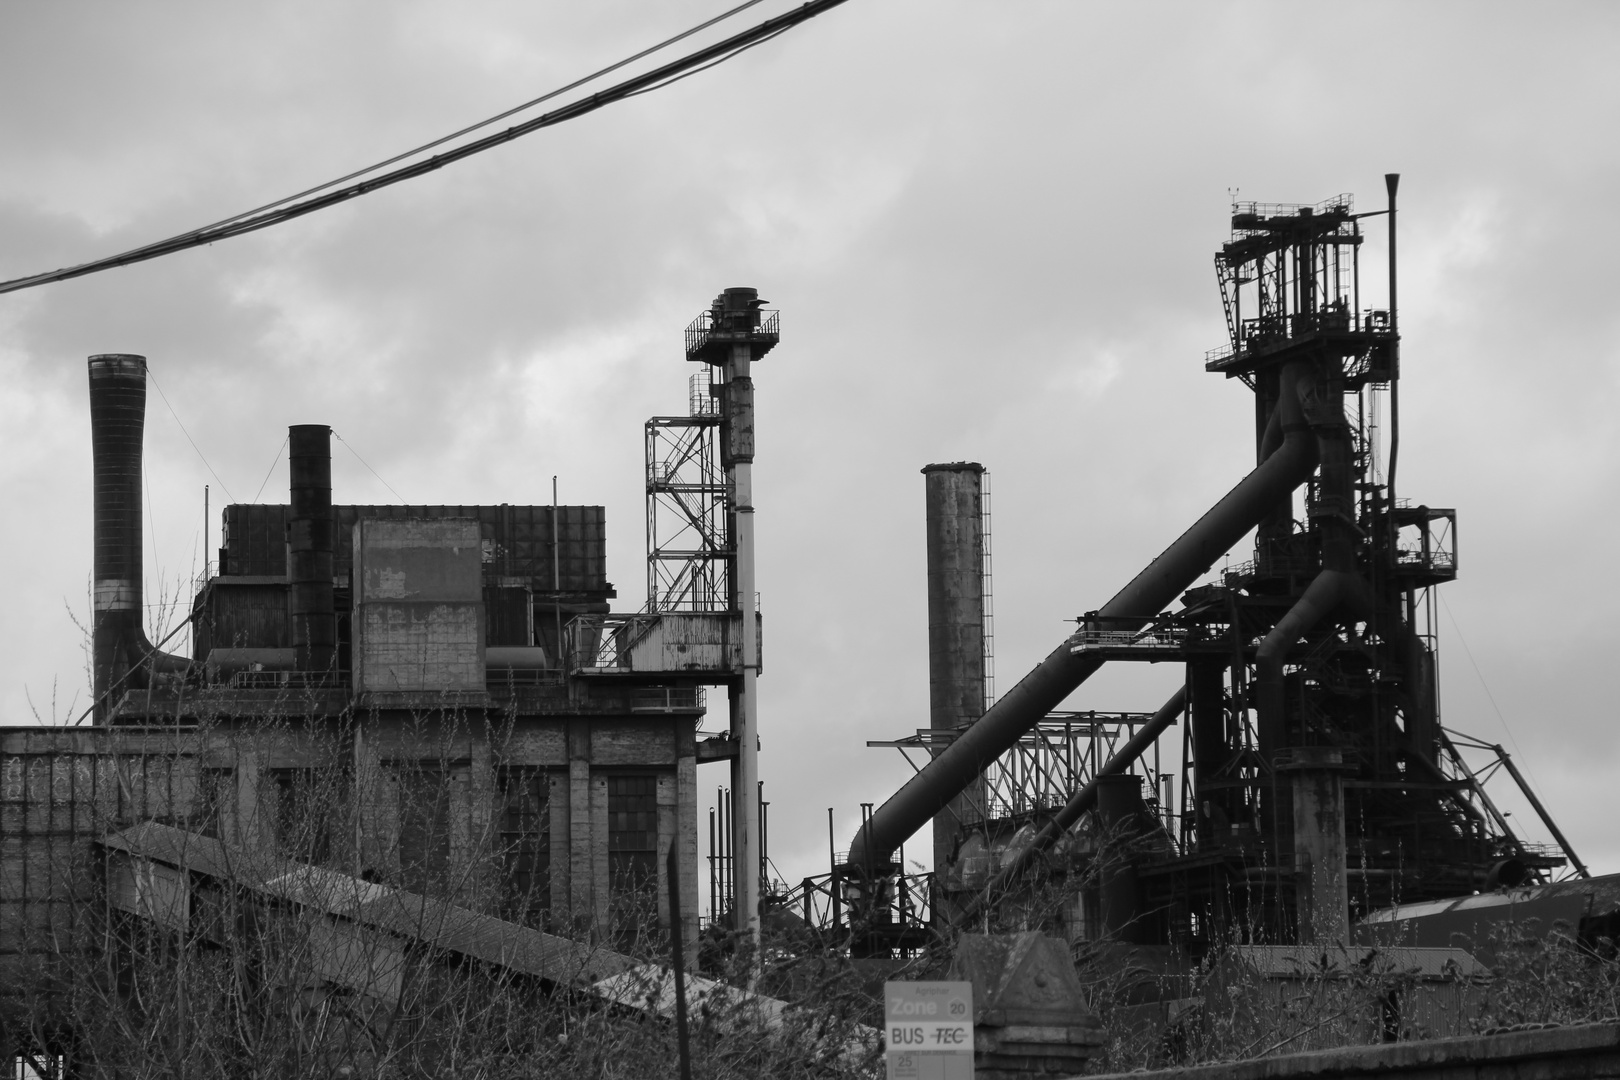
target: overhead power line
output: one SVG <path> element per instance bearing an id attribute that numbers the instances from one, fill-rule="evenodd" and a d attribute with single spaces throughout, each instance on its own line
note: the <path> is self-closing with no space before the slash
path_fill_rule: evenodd
<path id="1" fill-rule="evenodd" d="M 370 167 L 222 221 L 118 254 L 67 268 L 0 282 L 0 293 L 8 293 L 137 263 L 277 225 L 427 173 L 537 131 L 587 114 L 605 106 L 664 86 L 728 59 L 840 4 L 846 0 L 814 0 L 716 43 L 545 114 L 423 160 L 332 190 L 327 189 L 413 156 L 589 82 L 760 2 L 751 0 L 680 35 L 528 103 Z"/>
<path id="2" fill-rule="evenodd" d="M 205 229 L 218 227 L 283 205 L 359 178 L 438 147 L 578 88 L 670 46 L 764 1 L 747 0 L 742 4 L 659 43 L 547 93 L 441 137 L 363 168 L 277 200 L 201 227 Z"/>

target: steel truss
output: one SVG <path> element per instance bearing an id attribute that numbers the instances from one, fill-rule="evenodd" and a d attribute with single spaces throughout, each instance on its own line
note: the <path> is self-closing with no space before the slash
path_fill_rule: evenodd
<path id="1" fill-rule="evenodd" d="M 710 370 L 692 376 L 689 386 L 689 416 L 650 418 L 645 425 L 646 525 L 648 560 L 647 611 L 723 612 L 730 609 L 731 565 L 735 554 L 729 525 L 728 488 L 717 446 L 721 418 L 718 400 L 710 394 Z"/>
<path id="2" fill-rule="evenodd" d="M 967 826 L 985 822 L 1018 822 L 1055 811 L 1097 775 L 1099 770 L 1154 714 L 1086 711 L 1051 713 L 985 770 L 984 803 L 973 808 L 977 821 L 959 823 Z M 1178 835 L 1173 776 L 1161 770 L 1158 743 L 1154 744 L 1149 758 L 1137 760 L 1128 771 L 1141 776 L 1150 784 L 1170 836 Z M 914 735 L 896 740 L 867 741 L 867 746 L 897 748 L 917 772 L 923 767 L 910 751 L 921 750 L 931 759 L 966 728 L 955 731 L 917 729 Z"/>

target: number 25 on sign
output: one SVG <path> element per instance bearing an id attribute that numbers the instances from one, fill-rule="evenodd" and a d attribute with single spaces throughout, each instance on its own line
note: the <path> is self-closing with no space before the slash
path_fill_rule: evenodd
<path id="1" fill-rule="evenodd" d="M 973 1015 L 971 983 L 964 982 L 890 982 L 885 984 L 885 1023 L 887 1080 L 973 1080 Z"/>

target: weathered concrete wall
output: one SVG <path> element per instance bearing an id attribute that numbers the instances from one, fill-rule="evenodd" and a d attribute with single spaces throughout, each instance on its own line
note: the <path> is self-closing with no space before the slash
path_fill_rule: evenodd
<path id="1" fill-rule="evenodd" d="M 355 693 L 436 691 L 482 693 L 485 689 L 485 620 L 482 589 L 481 546 L 478 523 L 469 519 L 359 520 L 353 534 L 354 563 L 353 676 Z"/>
<path id="2" fill-rule="evenodd" d="M 220 838 L 250 850 L 303 857 L 295 850 L 319 841 L 322 863 L 344 872 L 397 881 L 402 818 L 409 793 L 430 781 L 443 785 L 443 897 L 482 910 L 498 909 L 506 894 L 501 827 L 500 770 L 533 771 L 548 795 L 550 907 L 559 929 L 575 925 L 584 933 L 605 925 L 611 905 L 606 776 L 632 774 L 656 777 L 660 886 L 665 886 L 662 853 L 673 840 L 680 860 L 686 942 L 698 942 L 698 877 L 695 713 L 486 718 L 482 713 L 425 716 L 400 710 L 355 722 L 293 721 L 234 729 L 0 728 L 0 985 L 8 960 L 83 914 L 104 880 L 97 839 L 151 819 Z M 297 804 L 307 779 L 327 802 L 311 807 Z M 667 926 L 667 894 L 660 888 L 658 923 Z M 134 890 L 136 880 L 127 873 L 117 884 Z"/>
<path id="3" fill-rule="evenodd" d="M 1192 1068 L 1110 1075 L 1133 1080 L 1332 1080 L 1378 1076 L 1398 1080 L 1595 1080 L 1620 1077 L 1620 1024 L 1596 1024 L 1469 1037 L 1387 1044 L 1272 1057 Z"/>

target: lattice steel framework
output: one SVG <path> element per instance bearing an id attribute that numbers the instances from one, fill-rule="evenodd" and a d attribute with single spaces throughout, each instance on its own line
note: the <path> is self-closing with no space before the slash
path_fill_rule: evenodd
<path id="1" fill-rule="evenodd" d="M 1099 770 L 1154 714 L 1087 711 L 1079 712 L 1052 712 L 985 770 L 985 805 L 976 808 L 979 821 L 1009 821 L 1049 813 L 1063 806 L 1073 794 L 1097 776 Z M 1169 834 L 1176 836 L 1173 774 L 1162 770 L 1157 743 L 1146 758 L 1136 760 L 1127 770 L 1145 778 L 1156 797 Z M 909 750 L 923 750 L 931 758 L 959 733 L 919 728 L 914 735 L 897 740 L 869 741 L 867 747 L 897 747 L 914 769 L 920 770 L 922 762 L 912 759 Z"/>
<path id="2" fill-rule="evenodd" d="M 718 400 L 711 394 L 712 369 L 707 368 L 689 379 L 689 415 L 651 418 L 645 424 L 646 528 L 648 558 L 647 611 L 719 612 L 729 610 L 731 565 L 734 555 L 728 511 L 728 488 L 717 445 L 721 417 Z"/>

